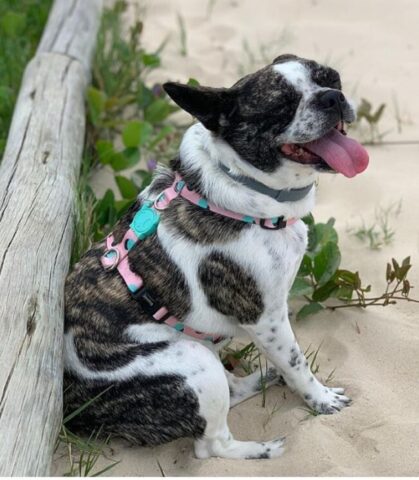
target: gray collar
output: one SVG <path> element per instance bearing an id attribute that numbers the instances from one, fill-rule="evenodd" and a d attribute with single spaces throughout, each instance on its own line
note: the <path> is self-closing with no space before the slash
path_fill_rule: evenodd
<path id="1" fill-rule="evenodd" d="M 279 190 L 273 189 L 254 179 L 245 176 L 233 174 L 228 167 L 220 163 L 221 169 L 229 176 L 236 181 L 257 192 L 268 196 L 279 202 L 289 202 L 301 200 L 311 191 L 313 184 L 300 188 L 285 190 Z"/>

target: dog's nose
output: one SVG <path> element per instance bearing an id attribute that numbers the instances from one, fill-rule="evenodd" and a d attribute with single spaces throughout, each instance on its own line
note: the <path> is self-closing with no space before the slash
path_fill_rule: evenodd
<path id="1" fill-rule="evenodd" d="M 329 90 L 324 92 L 320 95 L 319 100 L 321 107 L 326 110 L 334 110 L 341 113 L 344 106 L 346 102 L 345 96 L 338 90 Z"/>

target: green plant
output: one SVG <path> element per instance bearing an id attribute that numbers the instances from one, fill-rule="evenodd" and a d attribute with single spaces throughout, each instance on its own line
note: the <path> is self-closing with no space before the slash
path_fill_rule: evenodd
<path id="1" fill-rule="evenodd" d="M 34 54 L 40 37 L 47 19 L 52 0 L 21 0 L 17 2 L 13 0 L 1 0 L 0 5 L 0 160 L 3 154 L 14 107 L 19 89 L 22 74 L 27 63 Z"/>
<path id="2" fill-rule="evenodd" d="M 216 4 L 217 0 L 208 0 L 207 3 L 206 12 L 206 16 L 208 20 L 211 16 L 214 8 Z"/>
<path id="3" fill-rule="evenodd" d="M 183 56 L 187 56 L 187 32 L 186 27 L 183 16 L 181 14 L 177 14 L 177 19 L 179 31 L 180 49 L 180 54 Z"/>
<path id="4" fill-rule="evenodd" d="M 85 155 L 78 195 L 78 207 L 75 243 L 72 260 L 77 261 L 81 254 L 92 241 L 96 241 L 104 237 L 135 200 L 139 192 L 149 184 L 158 159 L 163 162 L 174 156 L 180 137 L 179 129 L 167 123 L 167 118 L 178 109 L 170 103 L 160 84 L 149 85 L 147 79 L 149 72 L 160 65 L 160 52 L 164 47 L 166 40 L 153 52 L 148 52 L 142 47 L 141 36 L 143 26 L 141 22 L 136 22 L 129 30 L 128 38 L 123 37 L 121 17 L 127 6 L 126 1 L 118 0 L 111 9 L 105 10 L 99 34 L 93 70 L 92 84 L 87 91 L 88 123 L 85 150 Z M 96 198 L 89 184 L 90 173 L 96 168 L 109 168 L 113 173 L 118 192 L 108 189 L 102 198 Z M 129 170 L 130 174 L 124 174 L 124 170 Z"/>
<path id="5" fill-rule="evenodd" d="M 266 378 L 268 370 L 268 363 L 266 359 L 261 356 L 263 355 L 259 355 L 258 360 L 259 365 L 260 379 L 262 398 L 262 407 L 265 407 L 266 401 L 266 397 L 267 385 Z"/>
<path id="6" fill-rule="evenodd" d="M 321 414 L 319 412 L 315 410 L 310 407 L 303 407 L 299 409 L 307 413 L 307 416 L 302 419 L 305 420 L 306 420 L 311 417 L 315 417 Z"/>
<path id="7" fill-rule="evenodd" d="M 318 373 L 320 369 L 320 365 L 317 362 L 317 357 L 322 345 L 322 343 L 320 343 L 320 344 L 317 349 L 318 350 L 311 350 L 311 345 L 309 345 L 304 353 L 305 356 L 309 364 L 311 372 L 314 374 Z"/>
<path id="8" fill-rule="evenodd" d="M 364 308 L 377 305 L 386 306 L 400 300 L 419 302 L 409 296 L 411 288 L 407 275 L 411 267 L 410 257 L 405 258 L 400 266 L 394 258 L 387 266 L 386 274 L 387 288 L 382 294 L 372 297 L 367 295 L 371 292 L 371 285 L 364 286 L 358 272 L 354 272 L 344 269 L 340 269 L 341 255 L 338 245 L 338 236 L 334 226 L 334 219 L 329 219 L 328 223 L 314 223 L 314 216 L 310 215 L 304 219 L 309 227 L 309 238 L 307 250 L 290 293 L 290 298 L 303 297 L 307 303 L 301 307 L 297 314 L 297 321 L 327 308 L 332 310 L 349 307 L 359 307 Z M 330 299 L 341 300 L 342 304 L 327 305 L 323 303 Z"/>
<path id="9" fill-rule="evenodd" d="M 263 426 L 264 430 L 265 430 L 268 424 L 272 419 L 277 412 L 282 409 L 283 404 L 279 404 L 278 400 L 271 408 L 267 407 L 266 408 L 267 412 L 267 416 L 264 422 L 263 421 Z"/>
<path id="10" fill-rule="evenodd" d="M 334 375 L 336 368 L 333 368 L 325 380 L 324 384 L 328 384 L 333 381 L 334 377 Z"/>
<path id="11" fill-rule="evenodd" d="M 74 411 L 66 415 L 63 419 L 59 435 L 57 439 L 56 450 L 61 446 L 65 446 L 66 455 L 70 470 L 63 475 L 68 476 L 77 476 L 81 477 L 94 476 L 99 476 L 105 473 L 115 466 L 120 461 L 114 461 L 102 469 L 94 473 L 93 470 L 100 457 L 108 458 L 106 451 L 109 447 L 111 436 L 109 435 L 103 439 L 101 427 L 97 431 L 92 431 L 90 435 L 87 439 L 73 433 L 68 429 L 67 425 L 71 420 L 79 415 L 112 387 L 112 385 L 93 398 L 87 401 Z"/>
<path id="12" fill-rule="evenodd" d="M 271 63 L 283 50 L 287 46 L 293 41 L 294 37 L 292 31 L 288 27 L 284 27 L 280 32 L 276 38 L 268 42 L 261 43 L 255 48 L 250 45 L 247 39 L 244 39 L 242 43 L 245 59 L 246 60 L 238 65 L 238 73 L 242 76 L 247 74 L 264 65 Z"/>
<path id="13" fill-rule="evenodd" d="M 383 139 L 390 131 L 380 132 L 379 125 L 386 107 L 386 103 L 382 103 L 374 110 L 372 103 L 364 98 L 361 98 L 361 102 L 357 109 L 357 119 L 352 128 L 356 128 L 362 132 L 363 125 L 366 123 L 368 130 L 368 134 L 363 143 L 368 144 L 374 144 L 382 142 Z"/>
<path id="14" fill-rule="evenodd" d="M 402 132 L 404 124 L 405 125 L 411 125 L 412 121 L 404 115 L 402 115 L 399 104 L 398 99 L 395 93 L 393 93 L 392 98 L 394 110 L 394 116 L 396 123 L 397 127 L 397 131 L 400 135 Z"/>
<path id="15" fill-rule="evenodd" d="M 259 351 L 253 342 L 241 347 L 238 346 L 233 348 L 228 345 L 223 349 L 222 356 L 222 361 L 224 365 L 228 370 L 232 370 L 237 367 L 243 369 L 246 374 L 250 374 L 257 370 L 261 363 L 259 363 L 261 355 Z"/>
<path id="16" fill-rule="evenodd" d="M 379 207 L 375 209 L 374 222 L 368 226 L 363 219 L 362 221 L 362 225 L 356 228 L 348 229 L 349 232 L 363 242 L 368 242 L 369 248 L 376 250 L 380 249 L 383 245 L 388 245 L 394 241 L 395 231 L 390 225 L 390 219 L 398 217 L 401 211 L 402 204 L 401 200 L 391 204 L 387 207 Z"/>
<path id="17" fill-rule="evenodd" d="M 72 476 L 83 477 L 92 476 L 94 477 L 102 475 L 119 463 L 119 461 L 114 461 L 98 471 L 94 472 L 97 461 L 102 457 L 107 458 L 106 450 L 109 449 L 110 435 L 100 441 L 101 433 L 100 429 L 96 432 L 92 432 L 90 436 L 86 439 L 74 434 L 64 426 L 62 426 L 59 439 L 62 444 L 65 445 L 66 449 L 69 466 L 69 470 L 63 476 Z"/>
<path id="18" fill-rule="evenodd" d="M 92 238 L 92 234 L 96 220 L 95 205 L 96 207 L 96 198 L 88 182 L 91 168 L 91 156 L 85 154 L 82 162 L 82 166 L 78 184 L 77 186 L 74 224 L 75 225 L 73 239 L 71 258 L 70 264 L 72 265 L 77 262 L 84 252 L 89 248 Z"/>

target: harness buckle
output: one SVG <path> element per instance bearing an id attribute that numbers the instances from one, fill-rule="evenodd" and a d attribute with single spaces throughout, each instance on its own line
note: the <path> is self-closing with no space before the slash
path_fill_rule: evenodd
<path id="1" fill-rule="evenodd" d="M 157 301 L 150 291 L 150 290 L 145 287 L 141 287 L 140 289 L 135 292 L 131 292 L 132 297 L 138 302 L 144 311 L 146 313 L 152 316 L 162 307 Z"/>
<path id="2" fill-rule="evenodd" d="M 120 260 L 120 253 L 118 249 L 116 248 L 109 248 L 104 252 L 103 257 L 104 258 L 113 262 L 112 264 L 107 265 L 103 263 L 103 264 L 105 271 L 111 271 L 115 269 L 118 265 Z"/>
<path id="3" fill-rule="evenodd" d="M 285 221 L 283 217 L 279 217 L 277 223 L 275 224 L 274 225 L 272 221 L 273 227 L 265 225 L 266 219 L 260 219 L 260 220 L 259 224 L 262 229 L 273 230 L 277 230 L 285 228 L 287 226 L 287 222 Z"/>

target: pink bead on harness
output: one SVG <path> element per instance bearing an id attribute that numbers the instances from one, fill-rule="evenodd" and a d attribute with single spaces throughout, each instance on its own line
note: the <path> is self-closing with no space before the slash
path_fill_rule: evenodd
<path id="1" fill-rule="evenodd" d="M 154 296 L 144 285 L 142 277 L 132 271 L 129 265 L 128 256 L 130 249 L 139 241 L 156 232 L 160 216 L 158 211 L 167 208 L 171 201 L 180 196 L 200 207 L 223 216 L 249 223 L 256 224 L 263 228 L 274 230 L 283 228 L 296 222 L 295 218 L 285 221 L 281 218 L 265 219 L 242 215 L 219 207 L 208 202 L 196 192 L 188 188 L 180 175 L 176 174 L 173 184 L 159 195 L 154 203 L 146 202 L 136 214 L 129 228 L 120 242 L 116 243 L 112 233 L 106 238 L 106 250 L 100 261 L 104 268 L 109 271 L 116 268 L 126 284 L 131 294 L 140 304 L 146 313 L 150 314 L 158 323 L 163 323 L 197 339 L 209 341 L 215 344 L 221 342 L 225 337 L 214 334 L 200 332 L 189 327 L 172 315 L 165 306 L 161 306 Z"/>

